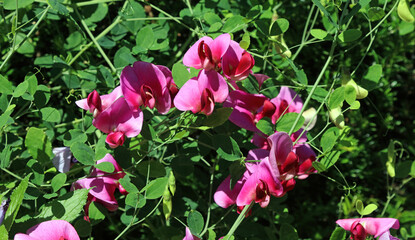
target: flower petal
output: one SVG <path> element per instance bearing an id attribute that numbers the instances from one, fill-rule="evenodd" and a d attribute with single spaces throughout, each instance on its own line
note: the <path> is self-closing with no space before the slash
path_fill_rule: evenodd
<path id="1" fill-rule="evenodd" d="M 222 57 L 225 53 L 230 45 L 231 39 L 230 35 L 228 33 L 224 33 L 226 34 L 223 34 L 214 39 L 211 43 L 208 44 L 212 53 L 212 57 L 215 63 L 220 62 L 220 61 Z"/>
<path id="2" fill-rule="evenodd" d="M 62 239 L 69 240 L 78 240 L 80 239 L 75 229 L 69 222 L 62 220 L 52 220 L 43 222 L 34 226 L 27 230 L 27 234 L 16 234 L 14 240 L 34 240 L 32 239 L 42 240 L 46 239 L 51 240 L 58 240 Z"/>
<path id="3" fill-rule="evenodd" d="M 197 79 L 200 92 L 202 92 L 206 88 L 212 91 L 214 97 L 214 101 L 218 103 L 221 103 L 225 101 L 229 93 L 228 86 L 224 78 L 217 72 L 213 70 L 209 70 L 209 71 L 201 70 Z"/>
<path id="4" fill-rule="evenodd" d="M 183 60 L 183 64 L 186 66 L 191 67 L 198 69 L 202 69 L 202 65 L 201 61 L 199 57 L 198 51 L 199 43 L 202 41 L 204 41 L 204 43 L 209 44 L 213 41 L 210 37 L 206 36 L 200 39 L 194 44 L 190 47 L 188 51 L 184 54 Z"/>
<path id="5" fill-rule="evenodd" d="M 280 175 L 279 171 L 278 170 L 278 165 L 279 165 L 283 164 L 287 157 L 290 152 L 292 151 L 293 145 L 292 141 L 288 134 L 283 132 L 277 132 L 268 137 L 268 142 L 270 146 L 270 152 L 269 159 L 272 173 L 274 178 L 277 179 Z"/>
<path id="6" fill-rule="evenodd" d="M 176 108 L 182 111 L 187 111 L 189 110 L 195 113 L 199 112 L 201 109 L 201 94 L 199 90 L 198 83 L 195 79 L 190 79 L 181 87 L 174 100 L 174 104 Z"/>

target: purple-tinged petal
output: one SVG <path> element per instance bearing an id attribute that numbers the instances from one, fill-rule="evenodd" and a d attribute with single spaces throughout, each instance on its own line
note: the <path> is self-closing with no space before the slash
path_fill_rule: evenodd
<path id="1" fill-rule="evenodd" d="M 252 74 L 256 79 L 257 80 L 259 85 L 259 89 L 261 89 L 262 85 L 265 80 L 269 79 L 269 76 L 262 74 Z"/>
<path id="2" fill-rule="evenodd" d="M 200 42 L 205 41 L 203 42 L 209 45 L 213 40 L 209 37 L 205 36 L 198 40 L 195 44 L 190 47 L 188 51 L 184 54 L 183 60 L 183 64 L 186 66 L 191 67 L 198 69 L 201 69 L 202 67 L 202 63 L 199 56 L 198 51 L 199 46 Z"/>
<path id="3" fill-rule="evenodd" d="M 1 225 L 3 221 L 7 210 L 9 206 L 9 202 L 11 201 L 7 200 L 3 200 L 0 205 L 0 225 Z"/>
<path id="4" fill-rule="evenodd" d="M 106 138 L 106 141 L 105 141 L 111 148 L 115 148 L 119 146 L 122 146 L 125 140 L 125 136 L 124 133 L 120 132 L 110 132 Z"/>
<path id="5" fill-rule="evenodd" d="M 53 240 L 59 240 L 63 239 L 68 240 L 78 240 L 80 239 L 75 229 L 69 222 L 62 220 L 52 220 L 43 222 L 34 226 L 27 230 L 26 234 L 22 234 L 20 233 L 15 235 L 14 240 L 46 240 L 44 239 Z"/>
<path id="6" fill-rule="evenodd" d="M 53 148 L 52 151 L 55 156 L 53 157 L 52 162 L 56 169 L 60 172 L 64 173 L 69 172 L 72 161 L 73 156 L 71 152 L 69 147 L 60 147 L 56 148 Z"/>
<path id="7" fill-rule="evenodd" d="M 116 188 L 116 184 L 114 184 L 114 180 L 109 177 L 94 177 L 90 178 L 86 178 L 78 180 L 73 184 L 74 189 L 80 189 L 84 188 L 86 189 L 90 189 L 89 194 L 94 198 L 93 201 L 100 203 L 110 211 L 116 211 L 118 208 L 118 204 L 115 198 L 114 193 Z"/>
<path id="8" fill-rule="evenodd" d="M 399 222 L 397 219 L 391 218 L 362 218 L 360 222 L 363 222 L 366 230 L 369 234 L 373 235 L 375 238 L 388 231 L 389 231 L 390 228 L 397 229 L 399 228 Z"/>
<path id="9" fill-rule="evenodd" d="M 117 162 L 112 155 L 108 153 L 101 159 L 96 162 L 96 164 L 99 164 L 103 162 L 108 162 L 114 165 L 114 174 L 108 175 L 108 173 L 107 173 L 95 168 L 93 169 L 90 175 L 93 176 L 99 176 L 106 175 L 106 177 L 110 177 L 117 180 L 124 177 L 126 174 L 124 173 L 122 168 Z"/>
<path id="10" fill-rule="evenodd" d="M 181 87 L 174 100 L 174 104 L 176 108 L 182 111 L 186 111 L 190 110 L 194 113 L 198 113 L 201 109 L 201 93 L 199 90 L 198 82 L 194 79 L 190 79 Z"/>
<path id="11" fill-rule="evenodd" d="M 206 88 L 212 91 L 214 98 L 214 102 L 221 103 L 225 101 L 229 93 L 228 86 L 224 78 L 217 72 L 213 70 L 208 71 L 202 70 L 202 72 L 201 70 L 197 79 L 199 87 L 199 89 L 202 93 L 205 88 Z"/>
<path id="12" fill-rule="evenodd" d="M 143 83 L 139 82 L 138 78 L 135 73 L 133 68 L 131 66 L 127 66 L 122 70 L 120 78 L 120 84 L 124 97 L 126 100 L 128 104 L 134 111 L 138 111 L 139 107 L 144 104 L 140 94 L 140 89 L 142 84 Z"/>
<path id="13" fill-rule="evenodd" d="M 269 158 L 271 169 L 272 174 L 275 179 L 279 179 L 280 174 L 278 170 L 278 165 L 282 165 L 286 159 L 288 155 L 292 150 L 293 146 L 291 139 L 287 133 L 281 132 L 277 132 L 268 137 L 268 141 L 270 148 L 270 153 Z"/>
<path id="14" fill-rule="evenodd" d="M 235 106 L 229 118 L 230 121 L 236 125 L 242 128 L 255 132 L 259 131 L 255 124 L 252 112 L 244 108 L 237 106 Z"/>

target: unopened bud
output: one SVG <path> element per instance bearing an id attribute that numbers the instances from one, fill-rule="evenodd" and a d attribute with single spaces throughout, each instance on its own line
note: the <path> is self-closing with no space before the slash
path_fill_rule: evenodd
<path id="1" fill-rule="evenodd" d="M 343 129 L 345 126 L 344 117 L 343 115 L 340 107 L 329 110 L 329 114 L 330 118 L 335 125 L 340 129 Z"/>
<path id="2" fill-rule="evenodd" d="M 409 4 L 408 0 L 400 0 L 397 8 L 397 12 L 399 17 L 404 21 L 411 23 L 415 21 L 415 19 L 410 10 Z"/>

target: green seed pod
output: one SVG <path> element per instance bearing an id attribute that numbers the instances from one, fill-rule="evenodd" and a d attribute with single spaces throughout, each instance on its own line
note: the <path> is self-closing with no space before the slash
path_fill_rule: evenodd
<path id="1" fill-rule="evenodd" d="M 415 19 L 410 10 L 409 4 L 408 0 L 400 0 L 400 1 L 397 8 L 397 12 L 400 18 L 404 21 L 411 23 L 415 21 Z"/>
<path id="2" fill-rule="evenodd" d="M 168 181 L 168 185 L 172 195 L 174 196 L 176 189 L 176 184 L 175 177 L 173 173 L 173 171 L 171 171 L 169 177 Z"/>
<path id="3" fill-rule="evenodd" d="M 342 129 L 345 127 L 344 117 L 343 115 L 340 107 L 332 109 L 329 112 L 329 116 L 332 121 L 336 126 L 337 128 Z"/>
<path id="4" fill-rule="evenodd" d="M 166 188 L 165 192 L 163 194 L 163 213 L 165 217 L 165 218 L 167 221 L 170 217 L 172 212 L 172 198 L 170 192 L 168 188 Z"/>
<path id="5" fill-rule="evenodd" d="M 358 85 L 356 83 L 352 78 L 346 85 L 350 85 L 354 87 L 356 91 L 356 99 L 362 99 L 366 97 L 367 97 L 368 93 L 368 91 L 362 87 L 361 87 Z"/>

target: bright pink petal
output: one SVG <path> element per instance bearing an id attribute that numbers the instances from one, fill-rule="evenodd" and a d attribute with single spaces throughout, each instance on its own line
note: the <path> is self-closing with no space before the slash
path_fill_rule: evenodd
<path id="1" fill-rule="evenodd" d="M 182 239 L 185 240 L 199 240 L 201 239 L 193 235 L 188 227 L 186 227 L 186 234 L 184 238 Z"/>
<path id="2" fill-rule="evenodd" d="M 255 132 L 259 131 L 254 121 L 254 117 L 252 113 L 246 109 L 238 106 L 236 106 L 232 112 L 229 118 L 230 121 L 236 125 L 247 130 Z"/>
<path id="3" fill-rule="evenodd" d="M 335 222 L 341 227 L 347 231 L 351 231 L 351 228 L 353 224 L 355 221 L 359 221 L 359 219 L 340 219 Z"/>
<path id="4" fill-rule="evenodd" d="M 110 94 L 102 95 L 101 97 L 102 105 L 102 109 L 103 111 L 108 108 L 108 107 L 112 105 L 112 103 L 116 101 L 116 100 L 122 96 L 122 91 L 121 86 L 117 86 Z"/>
<path id="5" fill-rule="evenodd" d="M 270 161 L 271 171 L 275 179 L 277 179 L 280 175 L 279 171 L 278 170 L 278 165 L 282 165 L 286 159 L 288 155 L 292 150 L 293 146 L 291 139 L 287 133 L 281 132 L 277 132 L 268 137 L 268 142 L 270 146 L 270 150 L 269 161 Z"/>
<path id="6" fill-rule="evenodd" d="M 231 39 L 230 35 L 228 33 L 224 33 L 226 34 L 223 34 L 214 39 L 210 44 L 208 44 L 210 48 L 212 53 L 212 57 L 215 63 L 221 62 L 220 61 L 222 57 L 225 53 L 230 45 Z"/>
<path id="7" fill-rule="evenodd" d="M 375 238 L 386 232 L 388 232 L 390 228 L 398 229 L 399 227 L 399 222 L 397 219 L 391 218 L 362 218 L 360 222 L 362 223 L 362 221 L 367 232 L 375 237 Z"/>
<path id="8" fill-rule="evenodd" d="M 198 48 L 201 41 L 205 41 L 203 42 L 209 45 L 213 40 L 210 37 L 206 36 L 198 40 L 195 44 L 191 46 L 187 52 L 185 54 L 183 58 L 183 63 L 185 66 L 192 67 L 197 69 L 201 69 L 202 67 L 202 63 L 199 56 L 198 52 Z"/>
<path id="9" fill-rule="evenodd" d="M 205 88 L 206 88 L 212 91 L 214 97 L 214 101 L 218 103 L 221 103 L 225 101 L 229 93 L 228 86 L 224 78 L 217 72 L 213 70 L 208 71 L 202 70 L 199 74 L 197 81 L 198 81 L 199 89 L 202 93 Z"/>
<path id="10" fill-rule="evenodd" d="M 137 111 L 142 104 L 143 106 L 143 101 L 140 94 L 140 89 L 143 83 L 139 82 L 138 78 L 135 73 L 133 68 L 131 66 L 127 66 L 122 70 L 120 78 L 120 84 L 124 97 L 131 108 L 135 111 Z"/>
<path id="11" fill-rule="evenodd" d="M 230 176 L 228 176 L 219 186 L 214 195 L 214 200 L 216 204 L 223 208 L 226 208 L 236 203 L 236 199 L 242 187 L 244 179 L 239 179 L 233 188 L 234 189 L 231 189 L 230 184 Z"/>
<path id="12" fill-rule="evenodd" d="M 174 100 L 174 104 L 176 108 L 182 111 L 187 111 L 189 110 L 195 113 L 199 112 L 201 109 L 201 94 L 199 90 L 198 82 L 193 79 L 191 79 L 185 83 L 179 91 L 176 96 Z"/>
<path id="13" fill-rule="evenodd" d="M 121 132 L 112 132 L 108 134 L 105 141 L 111 148 L 115 148 L 119 146 L 122 146 L 125 140 L 125 134 Z"/>
<path id="14" fill-rule="evenodd" d="M 265 80 L 269 79 L 269 76 L 262 74 L 252 74 L 256 79 L 257 80 L 259 85 L 259 89 L 261 89 L 262 85 Z"/>
<path id="15" fill-rule="evenodd" d="M 78 240 L 80 239 L 75 229 L 69 222 L 62 220 L 52 220 L 43 222 L 34 226 L 27 230 L 27 234 L 22 234 L 20 233 L 15 235 L 14 240 L 46 240 L 44 239 L 53 240 L 58 240 L 62 239 L 69 240 Z"/>
<path id="16" fill-rule="evenodd" d="M 108 153 L 101 159 L 96 162 L 96 164 L 99 164 L 104 162 L 108 162 L 114 165 L 114 174 L 110 175 L 107 173 L 95 168 L 92 171 L 90 175 L 93 176 L 101 176 L 106 175 L 106 177 L 110 177 L 115 179 L 117 180 L 124 177 L 126 174 L 124 173 L 122 168 L 117 162 L 112 155 Z"/>
<path id="17" fill-rule="evenodd" d="M 93 188 L 89 192 L 90 195 L 94 197 L 96 201 L 102 204 L 110 211 L 116 211 L 118 208 L 118 204 L 114 196 L 114 191 L 115 193 L 116 186 L 113 179 L 109 177 L 91 177 L 93 178 L 88 178 L 77 180 L 74 184 L 74 189 L 79 189 L 83 188 L 88 189 Z"/>

